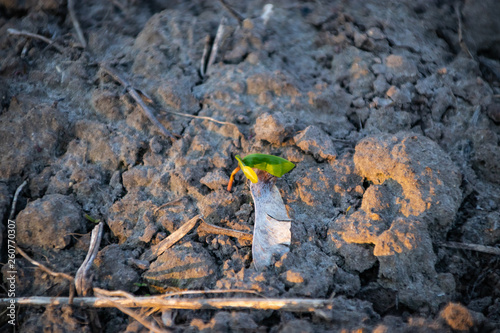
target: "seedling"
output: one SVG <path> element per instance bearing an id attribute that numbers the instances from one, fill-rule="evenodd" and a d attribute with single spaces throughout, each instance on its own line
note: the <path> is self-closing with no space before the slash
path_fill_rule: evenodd
<path id="1" fill-rule="evenodd" d="M 260 270 L 271 264 L 273 255 L 278 255 L 280 256 L 289 251 L 289 247 L 291 240 L 291 222 L 279 191 L 275 185 L 276 177 L 280 177 L 294 168 L 295 165 L 285 159 L 275 156 L 263 154 L 251 154 L 242 159 L 239 155 L 235 156 L 238 162 L 238 167 L 232 172 L 228 186 L 230 192 L 235 175 L 240 169 L 251 182 L 250 188 L 255 208 L 255 219 L 252 246 L 253 261 L 256 269 Z"/>
<path id="2" fill-rule="evenodd" d="M 253 169 L 254 168 L 265 171 L 276 177 L 280 177 L 293 169 L 295 165 L 291 162 L 278 156 L 263 154 L 251 154 L 242 159 L 239 155 L 234 156 L 238 162 L 238 166 L 231 174 L 227 190 L 231 191 L 234 180 L 234 177 L 239 170 L 242 170 L 245 176 L 253 183 L 257 183 L 258 179 L 257 175 Z"/>

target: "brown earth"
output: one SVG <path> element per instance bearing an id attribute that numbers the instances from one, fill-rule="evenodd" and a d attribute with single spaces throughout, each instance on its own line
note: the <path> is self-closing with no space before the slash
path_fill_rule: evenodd
<path id="1" fill-rule="evenodd" d="M 3 231 L 1 261 L 7 262 L 6 226 L 15 189 L 25 180 L 29 181 L 16 203 L 17 244 L 32 257 L 58 271 L 74 275 L 85 258 L 94 224 L 84 218 L 86 214 L 107 224 L 94 267 L 94 286 L 144 295 L 168 290 L 253 289 L 265 297 L 332 298 L 332 310 L 310 313 L 267 311 L 173 311 L 169 329 L 175 332 L 339 332 L 343 330 L 386 332 L 500 332 L 500 256 L 482 252 L 446 247 L 451 242 L 500 247 L 500 97 L 499 4 L 494 1 L 276 1 L 269 16 L 262 16 L 265 2 L 230 1 L 230 6 L 245 18 L 239 23 L 219 1 L 87 1 L 74 7 L 88 45 L 82 48 L 64 0 L 0 1 L 0 211 Z M 162 255 L 150 259 L 150 248 L 199 213 L 208 223 L 251 233 L 254 219 L 252 198 L 245 178 L 239 175 L 231 193 L 224 190 L 236 165 L 234 154 L 265 153 L 283 156 L 297 165 L 292 171 L 276 181 L 293 222 L 291 250 L 261 272 L 253 268 L 250 244 L 231 237 L 191 232 Z M 17 332 L 58 331 L 147 332 L 144 326 L 115 309 L 85 309 L 67 306 L 21 307 L 17 315 Z M 19 256 L 17 261 L 17 296 L 67 296 L 70 290 L 67 281 L 47 275 Z M 100 69 L 104 64 L 124 76 L 140 92 L 163 126 L 174 134 L 175 140 L 165 137 L 124 89 Z M 224 17 L 224 35 L 215 59 L 202 76 L 200 71 L 207 35 L 212 42 Z M 57 48 L 37 39 L 8 34 L 13 27 L 53 39 Z M 1 331 L 12 330 L 4 314 L 0 317 Z M 213 118 L 221 122 L 183 116 L 174 113 Z M 1 268 L 6 287 L 8 266 Z"/>

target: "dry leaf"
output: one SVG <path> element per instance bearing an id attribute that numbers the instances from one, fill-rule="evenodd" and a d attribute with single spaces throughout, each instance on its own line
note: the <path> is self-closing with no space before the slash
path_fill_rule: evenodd
<path id="1" fill-rule="evenodd" d="M 276 178 L 270 174 L 264 171 L 258 170 L 257 173 L 259 180 L 257 183 L 251 183 L 250 187 L 255 207 L 255 220 L 252 249 L 253 261 L 256 269 L 260 270 L 271 264 L 271 259 L 274 254 L 282 255 L 289 251 L 289 247 L 291 240 L 291 220 L 288 215 L 286 209 L 279 191 L 275 185 Z"/>

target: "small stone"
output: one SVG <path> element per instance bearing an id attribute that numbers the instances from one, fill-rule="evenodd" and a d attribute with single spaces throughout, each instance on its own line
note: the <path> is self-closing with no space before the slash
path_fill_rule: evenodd
<path id="1" fill-rule="evenodd" d="M 500 104 L 498 103 L 493 103 L 489 105 L 487 109 L 487 113 L 488 117 L 496 123 L 500 123 Z"/>
<path id="2" fill-rule="evenodd" d="M 59 194 L 49 194 L 40 199 L 30 202 L 24 210 L 20 212 L 17 218 L 17 240 L 20 245 L 27 248 L 62 249 L 66 247 L 71 243 L 72 235 L 83 232 L 85 224 L 82 212 L 80 208 L 70 197 Z"/>
<path id="3" fill-rule="evenodd" d="M 361 108 L 365 106 L 365 102 L 363 98 L 360 97 L 358 98 L 353 101 L 353 106 L 357 108 Z"/>
<path id="4" fill-rule="evenodd" d="M 399 55 L 392 55 L 394 54 L 388 56 L 385 60 L 385 64 L 387 68 L 386 76 L 389 82 L 390 82 L 394 85 L 400 85 L 407 82 L 415 82 L 418 78 L 418 70 L 416 64 L 409 59 L 403 56 Z"/>
<path id="5" fill-rule="evenodd" d="M 440 312 L 440 317 L 444 319 L 447 324 L 454 330 L 461 331 L 468 331 L 472 328 L 473 324 L 473 318 L 471 314 L 467 308 L 460 304 L 456 303 L 450 303 Z"/>
<path id="6" fill-rule="evenodd" d="M 355 46 L 359 48 L 361 48 L 361 47 L 368 39 L 367 35 L 365 34 L 360 33 L 356 31 L 354 34 L 354 38 Z"/>
<path id="7" fill-rule="evenodd" d="M 256 135 L 256 139 L 261 140 L 267 141 L 273 144 L 279 145 L 288 137 L 292 134 L 296 120 L 288 113 L 277 112 L 272 114 L 266 113 L 258 117 L 254 128 Z"/>
<path id="8" fill-rule="evenodd" d="M 337 153 L 335 149 L 332 141 L 330 137 L 320 129 L 313 125 L 309 126 L 303 131 L 297 134 L 294 138 L 296 145 L 304 151 L 313 155 L 316 159 L 335 160 L 337 156 Z"/>
<path id="9" fill-rule="evenodd" d="M 373 83 L 373 87 L 376 93 L 381 94 L 383 94 L 388 90 L 389 86 L 384 76 L 385 75 L 378 75 L 374 82 Z"/>
<path id="10" fill-rule="evenodd" d="M 385 34 L 378 28 L 377 27 L 373 27 L 369 29 L 368 28 L 367 35 L 375 40 L 379 40 L 384 39 L 386 38 Z"/>

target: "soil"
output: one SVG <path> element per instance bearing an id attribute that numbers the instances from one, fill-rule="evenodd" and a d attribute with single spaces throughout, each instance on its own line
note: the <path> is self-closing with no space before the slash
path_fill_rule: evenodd
<path id="1" fill-rule="evenodd" d="M 499 30 L 500 4 L 495 1 L 276 1 L 266 15 L 263 1 L 226 1 L 243 19 L 239 22 L 219 1 L 87 1 L 74 7 L 88 46 L 81 46 L 64 0 L 0 1 L 0 214 L 3 226 L 1 262 L 7 262 L 6 228 L 14 194 L 24 179 L 28 183 L 18 197 L 14 218 L 17 228 L 16 243 L 33 258 L 56 271 L 74 275 L 86 256 L 94 223 L 84 218 L 85 214 L 106 224 L 99 252 L 93 266 L 94 286 L 138 295 L 159 294 L 172 290 L 251 289 L 266 297 L 293 298 L 332 298 L 331 310 L 300 313 L 278 311 L 173 311 L 163 322 L 172 332 L 337 332 L 354 330 L 384 332 L 500 332 L 500 256 L 489 253 L 445 246 L 451 242 L 496 247 L 500 246 L 500 69 Z M 231 192 L 226 191 L 230 173 L 237 165 L 234 154 L 270 153 L 295 162 L 296 168 L 276 181 L 292 221 L 290 252 L 274 258 L 270 266 L 258 271 L 252 263 L 251 244 L 228 236 L 196 233 L 196 228 L 160 256 L 149 259 L 150 248 L 199 213 L 207 223 L 247 232 L 253 231 L 254 209 L 248 182 L 240 173 Z M 67 306 L 25 307 L 18 310 L 15 330 L 21 332 L 147 332 L 141 324 L 116 309 L 87 309 Z M 68 296 L 69 286 L 64 279 L 51 277 L 20 256 L 17 260 L 16 296 Z M 122 86 L 101 69 L 105 64 L 128 80 L 175 139 L 164 136 Z M 212 45 L 221 25 L 225 28 L 216 55 L 212 48 L 212 64 L 204 56 L 205 45 Z M 10 34 L 8 29 L 23 30 L 50 38 L 58 47 L 37 39 Z M 3 314 L 0 323 L 3 332 L 13 328 Z M 8 266 L 3 265 L 2 274 L 6 291 Z"/>

